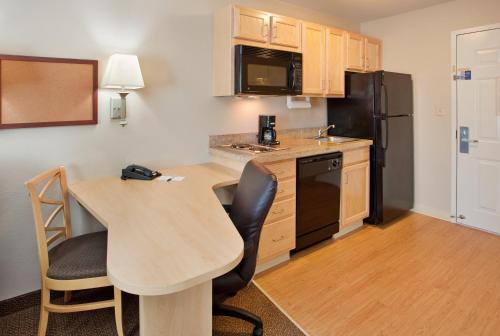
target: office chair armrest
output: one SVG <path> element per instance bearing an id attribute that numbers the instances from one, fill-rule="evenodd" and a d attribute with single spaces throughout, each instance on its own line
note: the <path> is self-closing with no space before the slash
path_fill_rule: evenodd
<path id="1" fill-rule="evenodd" d="M 222 204 L 223 207 L 225 211 L 229 214 L 231 212 L 232 208 L 232 204 Z"/>

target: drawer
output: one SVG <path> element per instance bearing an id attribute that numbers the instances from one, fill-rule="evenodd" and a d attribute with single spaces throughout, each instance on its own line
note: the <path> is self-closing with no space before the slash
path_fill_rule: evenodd
<path id="1" fill-rule="evenodd" d="M 282 181 L 278 181 L 278 183 L 276 195 L 276 199 L 281 199 L 293 196 L 295 196 L 296 192 L 296 180 L 294 177 L 293 179 L 289 179 Z"/>
<path id="2" fill-rule="evenodd" d="M 363 148 L 357 149 L 344 152 L 343 153 L 343 166 L 346 166 L 362 162 L 369 161 L 370 157 L 369 151 L 369 147 L 365 147 Z"/>
<path id="3" fill-rule="evenodd" d="M 292 160 L 288 160 L 274 163 L 268 163 L 264 165 L 271 171 L 271 172 L 275 174 L 278 179 L 278 180 L 291 177 L 295 177 L 296 173 L 295 174 L 296 168 L 296 163 L 295 159 L 290 159 Z"/>
<path id="4" fill-rule="evenodd" d="M 294 198 L 277 201 L 274 201 L 267 216 L 264 225 L 269 224 L 283 218 L 295 215 L 296 200 L 294 196 Z"/>
<path id="5" fill-rule="evenodd" d="M 281 254 L 286 253 L 295 248 L 295 215 L 277 222 L 264 226 L 261 233 L 258 256 L 258 260 L 264 259 Z"/>

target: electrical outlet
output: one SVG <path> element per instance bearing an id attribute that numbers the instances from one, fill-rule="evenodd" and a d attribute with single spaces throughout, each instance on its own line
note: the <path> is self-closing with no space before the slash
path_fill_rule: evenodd
<path id="1" fill-rule="evenodd" d="M 110 118 L 113 119 L 120 119 L 121 117 L 121 99 L 119 98 L 111 98 L 110 114 Z"/>

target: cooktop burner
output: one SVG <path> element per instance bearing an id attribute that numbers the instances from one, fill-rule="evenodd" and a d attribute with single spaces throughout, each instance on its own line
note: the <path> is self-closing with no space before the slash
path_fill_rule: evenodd
<path id="1" fill-rule="evenodd" d="M 231 148 L 240 149 L 244 149 L 249 148 L 253 145 L 241 143 L 237 143 L 235 144 L 231 144 L 230 146 Z"/>
<path id="2" fill-rule="evenodd" d="M 279 147 L 274 147 L 262 145 L 254 144 L 237 143 L 233 144 L 223 146 L 225 147 L 229 147 L 234 149 L 243 150 L 247 150 L 254 153 L 259 153 L 270 152 L 288 149 L 289 148 Z"/>

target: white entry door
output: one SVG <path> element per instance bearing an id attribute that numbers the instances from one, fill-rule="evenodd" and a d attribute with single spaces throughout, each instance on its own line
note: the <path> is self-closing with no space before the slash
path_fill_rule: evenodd
<path id="1" fill-rule="evenodd" d="M 456 95 L 458 136 L 457 143 L 457 206 L 457 222 L 484 230 L 500 234 L 500 28 L 462 34 L 457 36 L 456 45 L 457 68 Z"/>

